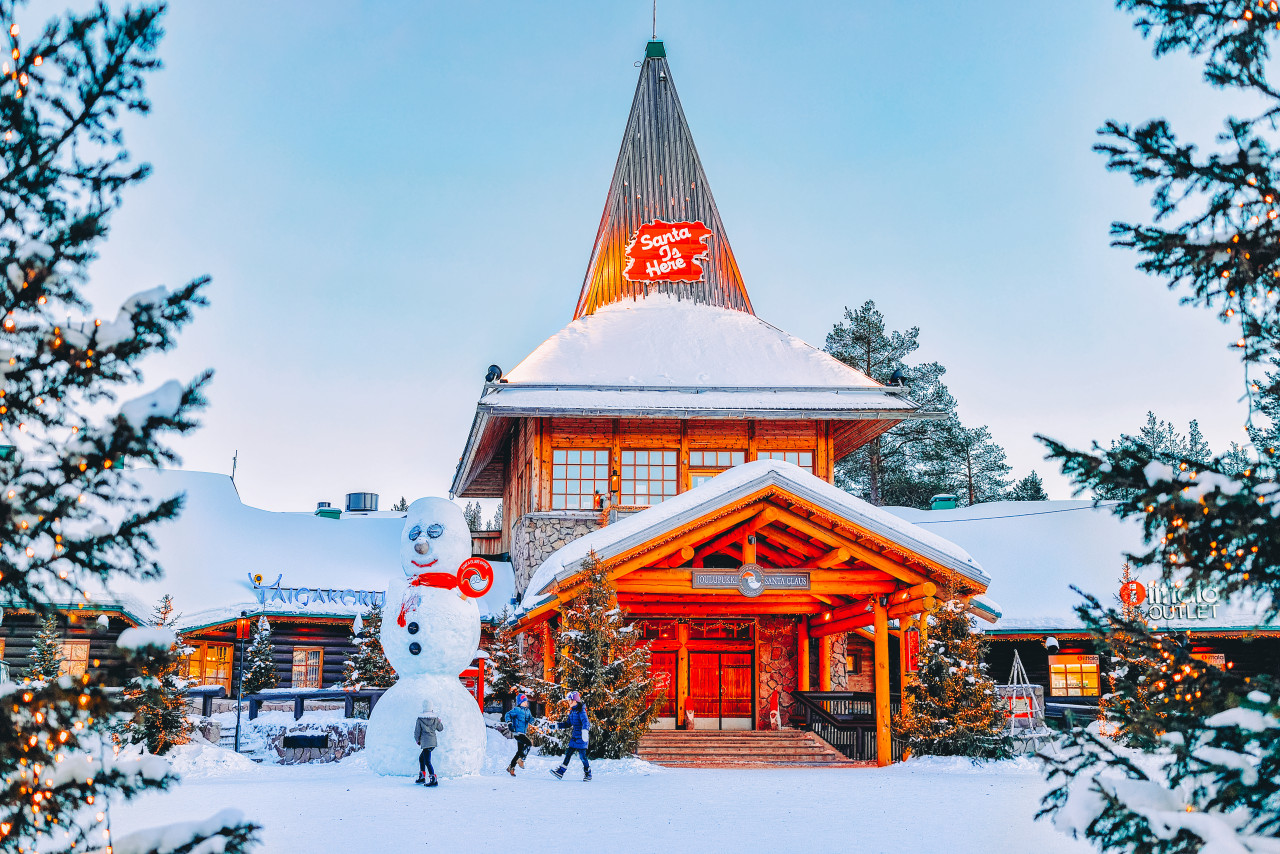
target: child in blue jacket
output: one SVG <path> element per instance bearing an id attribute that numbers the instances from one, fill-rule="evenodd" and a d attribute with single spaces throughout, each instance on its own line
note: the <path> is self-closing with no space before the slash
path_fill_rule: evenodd
<path id="1" fill-rule="evenodd" d="M 531 742 L 528 733 L 533 716 L 528 707 L 528 697 L 524 694 L 518 694 L 514 707 L 504 715 L 504 721 L 508 723 L 510 731 L 517 742 L 517 750 L 507 769 L 508 773 L 514 777 L 516 764 L 523 768 L 525 759 L 531 746 Z"/>
<path id="2" fill-rule="evenodd" d="M 575 691 L 568 696 L 571 707 L 567 720 L 559 722 L 558 729 L 571 729 L 569 746 L 560 766 L 550 772 L 558 778 L 562 780 L 569 763 L 575 751 L 579 753 L 584 769 L 584 782 L 592 779 L 587 753 L 590 724 L 580 693 Z"/>

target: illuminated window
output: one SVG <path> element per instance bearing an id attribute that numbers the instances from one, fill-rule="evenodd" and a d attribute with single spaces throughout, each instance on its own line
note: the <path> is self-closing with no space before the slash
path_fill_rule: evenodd
<path id="1" fill-rule="evenodd" d="M 292 665 L 292 688 L 317 688 L 322 687 L 322 676 L 323 650 L 319 647 L 294 647 Z"/>
<path id="2" fill-rule="evenodd" d="M 191 679 L 194 685 L 222 686 L 230 695 L 232 679 L 233 645 L 229 643 L 187 643 L 193 652 L 183 658 L 180 672 L 183 677 Z"/>
<path id="3" fill-rule="evenodd" d="M 605 449 L 555 449 L 552 453 L 553 457 L 552 488 L 552 509 L 596 509 L 597 497 L 608 495 L 608 479 L 609 451 Z"/>
<path id="4" fill-rule="evenodd" d="M 769 459 L 782 460 L 793 464 L 812 473 L 813 469 L 813 451 L 773 450 L 768 451 L 758 451 L 758 459 Z"/>
<path id="5" fill-rule="evenodd" d="M 860 675 L 862 672 L 862 655 L 858 652 L 851 652 L 846 655 L 846 672 L 850 675 Z"/>
<path id="6" fill-rule="evenodd" d="M 623 450 L 621 454 L 621 492 L 620 501 L 621 505 L 640 506 L 656 504 L 676 494 L 677 474 L 676 451 L 644 450 Z"/>
<path id="7" fill-rule="evenodd" d="M 1049 659 L 1050 669 L 1050 693 L 1054 696 L 1097 696 L 1099 683 L 1099 658 L 1095 655 L 1050 655 Z"/>
<path id="8" fill-rule="evenodd" d="M 690 487 L 696 487 L 706 482 L 719 473 L 733 466 L 742 464 L 745 460 L 745 451 L 709 450 L 698 450 L 689 452 L 689 463 Z"/>
<path id="9" fill-rule="evenodd" d="M 69 640 L 61 642 L 61 660 L 59 670 L 59 675 L 70 675 L 74 677 L 83 676 L 87 671 L 89 656 L 89 641 Z"/>

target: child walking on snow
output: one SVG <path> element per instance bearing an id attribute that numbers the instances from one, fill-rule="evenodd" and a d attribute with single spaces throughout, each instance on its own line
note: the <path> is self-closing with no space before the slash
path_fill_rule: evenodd
<path id="1" fill-rule="evenodd" d="M 571 707 L 567 720 L 559 722 L 558 729 L 571 729 L 569 746 L 560 766 L 550 772 L 561 780 L 568 768 L 569 762 L 575 751 L 579 753 L 584 769 L 584 782 L 592 779 L 587 753 L 590 724 L 580 693 L 574 690 L 568 697 Z"/>
<path id="2" fill-rule="evenodd" d="M 422 715 L 416 719 L 414 738 L 421 750 L 419 758 L 420 770 L 416 783 L 431 786 L 438 786 L 437 777 L 431 764 L 431 752 L 437 745 L 437 732 L 443 731 L 444 725 L 435 713 L 429 700 L 422 703 Z M 426 779 L 429 771 L 430 777 L 429 783 Z"/>
<path id="3" fill-rule="evenodd" d="M 504 717 L 517 743 L 517 750 L 507 769 L 508 773 L 514 777 L 516 764 L 523 768 L 525 759 L 531 747 L 531 741 L 527 733 L 533 716 L 528 707 L 528 697 L 524 694 L 519 694 L 516 699 L 516 704 Z"/>

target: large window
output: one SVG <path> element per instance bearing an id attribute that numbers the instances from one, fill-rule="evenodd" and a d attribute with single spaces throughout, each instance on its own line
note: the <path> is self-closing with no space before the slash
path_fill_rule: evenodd
<path id="1" fill-rule="evenodd" d="M 181 675 L 192 680 L 194 685 L 220 685 L 230 694 L 232 690 L 233 645 L 229 643 L 211 643 L 191 642 L 186 645 L 192 649 L 192 653 L 182 659 Z"/>
<path id="2" fill-rule="evenodd" d="M 621 455 L 621 490 L 620 503 L 625 506 L 640 506 L 656 504 L 676 494 L 677 476 L 677 450 L 622 450 Z"/>
<path id="3" fill-rule="evenodd" d="M 84 676 L 88 668 L 89 650 L 90 641 L 84 640 L 67 640 L 61 642 L 61 660 L 59 670 L 59 675 L 70 675 L 74 677 Z"/>
<path id="4" fill-rule="evenodd" d="M 689 453 L 690 488 L 696 487 L 706 482 L 719 473 L 731 467 L 742 464 L 745 460 L 745 451 L 711 450 L 694 450 Z"/>
<path id="5" fill-rule="evenodd" d="M 1099 692 L 1099 657 L 1095 655 L 1066 654 L 1049 656 L 1050 674 L 1050 695 L 1055 696 L 1097 696 Z"/>
<path id="6" fill-rule="evenodd" d="M 323 650 L 319 647 L 304 647 L 298 646 L 293 649 L 292 674 L 291 688 L 317 688 L 322 687 Z"/>
<path id="7" fill-rule="evenodd" d="M 782 460 L 793 464 L 812 473 L 813 469 L 813 451 L 774 450 L 758 451 L 758 459 L 771 459 Z"/>
<path id="8" fill-rule="evenodd" d="M 596 509 L 598 497 L 608 495 L 608 479 L 609 451 L 605 449 L 554 449 L 552 453 L 553 458 L 552 487 L 552 509 Z"/>

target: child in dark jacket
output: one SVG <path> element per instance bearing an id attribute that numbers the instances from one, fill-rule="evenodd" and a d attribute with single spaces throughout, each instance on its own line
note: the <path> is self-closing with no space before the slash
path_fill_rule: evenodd
<path id="1" fill-rule="evenodd" d="M 590 724 L 580 693 L 575 691 L 568 696 L 571 707 L 567 720 L 560 722 L 558 728 L 571 730 L 569 746 L 560 766 L 550 772 L 562 780 L 574 752 L 579 753 L 584 769 L 584 782 L 592 779 L 587 753 Z"/>
<path id="2" fill-rule="evenodd" d="M 523 768 L 525 759 L 531 746 L 531 740 L 528 733 L 533 716 L 528 707 L 528 697 L 524 694 L 518 694 L 515 706 L 505 714 L 504 719 L 508 724 L 511 732 L 517 742 L 517 750 L 507 769 L 508 773 L 514 777 L 517 763 Z"/>
<path id="3" fill-rule="evenodd" d="M 437 745 L 437 732 L 443 731 L 444 725 L 434 711 L 430 701 L 424 701 L 422 707 L 422 714 L 416 720 L 414 736 L 415 741 L 421 749 L 419 758 L 420 770 L 416 783 L 431 786 L 438 786 L 437 777 L 431 764 L 431 752 Z M 429 771 L 430 777 L 429 783 L 426 778 Z"/>

